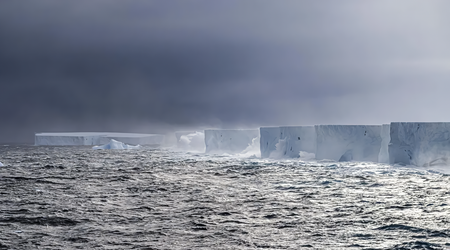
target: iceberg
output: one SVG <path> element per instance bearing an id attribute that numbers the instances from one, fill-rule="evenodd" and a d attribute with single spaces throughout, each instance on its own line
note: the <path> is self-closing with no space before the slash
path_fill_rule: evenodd
<path id="1" fill-rule="evenodd" d="M 424 167 L 440 165 L 449 165 L 450 149 L 450 123 L 444 122 L 435 123 L 413 122 L 392 122 L 390 126 L 389 161 L 392 164 L 403 164 Z"/>
<path id="2" fill-rule="evenodd" d="M 280 127 L 260 127 L 260 146 L 261 158 L 269 158 L 272 152 L 276 151 L 276 146 L 278 142 L 279 144 L 280 134 Z"/>
<path id="3" fill-rule="evenodd" d="M 381 163 L 389 163 L 389 155 L 388 146 L 390 142 L 390 124 L 383 124 L 381 128 L 381 145 L 380 152 L 378 158 L 378 162 Z"/>
<path id="4" fill-rule="evenodd" d="M 253 139 L 259 137 L 259 131 L 255 129 L 256 130 L 244 130 L 222 129 L 209 129 L 204 131 L 205 139 L 206 153 L 222 153 L 237 154 L 243 152 L 248 146 L 252 144 Z"/>
<path id="5" fill-rule="evenodd" d="M 316 150 L 316 144 L 317 138 L 314 126 L 286 126 L 284 127 L 280 127 L 280 141 L 283 140 L 285 144 L 283 148 L 284 148 L 283 156 L 287 158 L 297 158 L 301 157 L 301 152 L 311 153 L 315 154 Z"/>
<path id="6" fill-rule="evenodd" d="M 139 145 L 134 146 L 125 144 L 125 143 L 112 139 L 111 139 L 109 143 L 104 145 L 99 146 L 95 146 L 91 149 L 96 149 L 94 150 L 101 149 L 138 149 L 142 147 Z"/>
<path id="7" fill-rule="evenodd" d="M 315 128 L 317 136 L 317 142 L 316 159 L 320 160 L 327 159 L 337 161 L 365 161 L 378 162 L 378 158 L 380 153 L 382 140 L 381 135 L 381 125 L 316 125 Z"/>
<path id="8" fill-rule="evenodd" d="M 165 136 L 158 134 L 148 134 L 126 133 L 97 132 L 96 132 L 73 132 L 69 133 L 35 133 L 35 145 L 60 146 L 94 145 L 104 144 L 109 143 L 111 139 L 121 141 L 125 143 L 132 144 L 137 145 L 135 144 L 145 145 L 160 146 L 164 141 Z"/>
<path id="9" fill-rule="evenodd" d="M 0 166 L 4 166 L 5 165 L 0 162 Z"/>
<path id="10" fill-rule="evenodd" d="M 316 150 L 316 134 L 314 126 L 285 126 L 281 127 L 260 127 L 260 142 L 261 158 L 299 158 L 303 154 L 308 155 L 308 158 L 311 158 L 311 154 L 314 154 Z"/>
<path id="11" fill-rule="evenodd" d="M 205 150 L 205 137 L 203 132 L 192 132 L 192 133 L 180 135 L 180 136 L 177 142 L 177 147 L 185 150 L 188 151 L 204 152 Z"/>

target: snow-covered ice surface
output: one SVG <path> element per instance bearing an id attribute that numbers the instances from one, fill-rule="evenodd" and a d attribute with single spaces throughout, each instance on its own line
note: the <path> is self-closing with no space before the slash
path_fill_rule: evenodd
<path id="1" fill-rule="evenodd" d="M 110 150 L 92 150 L 88 147 L 64 147 L 0 146 L 0 158 L 5 165 L 0 170 L 0 249 L 250 249 L 446 249 L 450 243 L 450 191 L 450 176 L 438 171 L 432 166 L 427 168 L 362 162 L 305 161 L 297 159 L 272 160 L 236 155 L 213 155 L 162 149 Z"/>
<path id="2" fill-rule="evenodd" d="M 450 123 L 438 123 L 404 122 L 392 122 L 390 128 L 390 134 L 391 140 L 389 146 L 389 153 L 390 163 L 394 164 L 396 163 L 401 164 L 421 166 L 436 165 L 450 165 Z"/>
<path id="3" fill-rule="evenodd" d="M 382 139 L 381 136 L 381 125 L 316 125 L 317 145 L 316 158 L 320 160 L 323 159 L 327 159 L 337 161 L 365 161 L 378 162 L 378 158 L 380 153 Z"/>
<path id="4" fill-rule="evenodd" d="M 177 135 L 178 140 L 177 141 L 177 146 L 178 148 L 186 151 L 199 152 L 205 152 L 205 137 L 203 132 L 202 132 L 196 131 L 198 132 L 188 132 L 184 134 L 179 134 L 179 138 Z"/>
<path id="5" fill-rule="evenodd" d="M 96 146 L 95 145 L 92 149 L 98 150 L 99 149 L 138 149 L 142 147 L 139 145 L 128 145 L 122 142 L 111 139 L 110 142 L 104 145 Z"/>
<path id="6" fill-rule="evenodd" d="M 157 146 L 161 145 L 164 141 L 164 135 L 154 134 L 121 133 L 103 132 L 73 132 L 69 133 L 35 133 L 35 145 L 60 146 L 64 145 L 68 146 L 89 145 L 96 145 L 108 143 L 112 139 L 124 142 L 124 143 L 138 145 L 136 144 L 145 145 L 150 145 Z"/>
<path id="7" fill-rule="evenodd" d="M 259 137 L 259 130 L 248 130 L 226 129 L 209 129 L 204 131 L 205 133 L 205 139 L 206 153 L 221 153 L 238 154 L 240 153 L 253 143 L 253 139 Z"/>

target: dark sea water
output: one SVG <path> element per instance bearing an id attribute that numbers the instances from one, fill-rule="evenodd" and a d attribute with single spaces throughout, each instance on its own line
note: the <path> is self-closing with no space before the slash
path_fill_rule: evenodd
<path id="1" fill-rule="evenodd" d="M 263 160 L 259 158 L 185 153 L 167 149 L 111 150 L 93 150 L 89 147 L 0 146 L 0 162 L 6 165 L 0 168 L 0 249 L 446 249 L 450 249 L 450 178 L 440 170 L 355 162 L 344 163 L 291 160 Z"/>

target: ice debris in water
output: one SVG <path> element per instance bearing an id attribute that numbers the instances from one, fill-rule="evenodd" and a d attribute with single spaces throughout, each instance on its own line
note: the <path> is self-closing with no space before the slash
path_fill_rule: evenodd
<path id="1" fill-rule="evenodd" d="M 113 139 L 111 139 L 109 143 L 104 145 L 98 146 L 94 146 L 93 149 L 138 149 L 142 147 L 139 145 L 134 146 L 125 144 L 123 142 L 117 141 Z"/>
<path id="2" fill-rule="evenodd" d="M 181 135 L 180 138 L 177 143 L 178 147 L 189 151 L 195 151 L 204 152 L 205 150 L 205 137 L 203 132 L 194 132 L 185 135 Z"/>

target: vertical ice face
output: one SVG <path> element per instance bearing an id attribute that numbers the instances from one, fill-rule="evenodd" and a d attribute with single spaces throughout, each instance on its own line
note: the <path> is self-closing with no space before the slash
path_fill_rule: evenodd
<path id="1" fill-rule="evenodd" d="M 284 149 L 283 156 L 289 158 L 300 158 L 300 152 L 315 153 L 316 151 L 316 134 L 314 126 L 286 126 L 284 127 L 280 127 L 280 143 L 285 143 L 282 148 Z"/>
<path id="2" fill-rule="evenodd" d="M 271 153 L 275 151 L 276 149 L 276 145 L 279 141 L 280 137 L 280 127 L 261 127 L 260 130 L 260 144 L 261 158 L 269 158 Z"/>
<path id="3" fill-rule="evenodd" d="M 381 125 L 316 125 L 315 128 L 317 136 L 317 144 L 316 159 L 328 159 L 338 161 L 349 161 L 353 160 L 358 161 L 368 161 L 377 162 L 381 147 Z"/>
<path id="4" fill-rule="evenodd" d="M 392 164 L 398 163 L 403 164 L 421 166 L 448 165 L 450 154 L 450 123 L 430 123 L 408 122 L 393 122 L 390 126 L 390 134 L 391 140 L 389 146 L 389 162 Z"/>
<path id="5" fill-rule="evenodd" d="M 382 137 L 380 152 L 378 158 L 378 162 L 383 163 L 389 163 L 389 157 L 388 146 L 390 142 L 390 125 L 388 124 L 383 124 L 381 128 L 381 139 Z"/>
<path id="6" fill-rule="evenodd" d="M 300 152 L 315 153 L 316 147 L 316 135 L 314 126 L 285 126 L 281 127 L 260 127 L 260 142 L 261 158 L 300 158 Z"/>
<path id="7" fill-rule="evenodd" d="M 212 129 L 208 130 L 205 130 L 205 139 L 206 153 L 228 153 L 235 154 L 243 152 L 248 146 L 252 144 L 252 139 L 259 137 L 259 131 L 255 129 L 256 130 L 243 130 L 221 129 Z"/>

